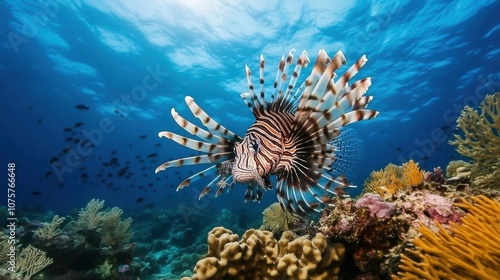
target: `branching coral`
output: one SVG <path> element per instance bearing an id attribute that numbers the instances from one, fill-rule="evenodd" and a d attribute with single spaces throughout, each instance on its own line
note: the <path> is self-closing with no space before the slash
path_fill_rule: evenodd
<path id="1" fill-rule="evenodd" d="M 460 116 L 457 120 L 457 125 L 463 132 L 463 137 L 459 135 L 455 134 L 455 140 L 448 142 L 452 145 L 456 146 L 457 152 L 471 159 L 475 166 L 472 171 L 473 183 L 476 187 L 500 188 L 500 184 L 496 183 L 500 180 L 500 144 L 500 93 L 496 93 L 492 95 L 487 95 L 485 99 L 480 105 L 481 113 L 468 106 L 463 109 Z"/>
<path id="2" fill-rule="evenodd" d="M 115 248 L 128 242 L 132 238 L 133 234 L 130 229 L 130 227 L 133 219 L 129 218 L 121 221 L 121 216 L 123 212 L 119 207 L 115 207 L 110 210 L 104 213 L 103 223 L 101 229 L 102 235 L 102 239 L 105 244 L 109 246 L 115 247 Z"/>
<path id="3" fill-rule="evenodd" d="M 282 208 L 279 203 L 273 203 L 267 208 L 263 211 L 263 224 L 261 229 L 271 230 L 275 235 L 280 234 L 284 231 L 289 230 L 289 225 L 294 223 L 298 221 L 298 218 Z"/>
<path id="4" fill-rule="evenodd" d="M 41 250 L 30 245 L 23 249 L 17 258 L 16 265 L 16 273 L 23 275 L 23 279 L 30 279 L 34 275 L 53 262 L 53 259 L 46 256 L 45 252 Z"/>
<path id="5" fill-rule="evenodd" d="M 378 171 L 373 171 L 364 183 L 364 192 L 370 192 L 379 194 L 381 197 L 385 197 L 393 195 L 399 190 L 407 186 L 411 186 L 416 185 L 422 182 L 424 173 L 412 159 L 401 166 L 399 166 L 392 164 L 387 165 L 385 168 Z"/>
<path id="6" fill-rule="evenodd" d="M 413 160 L 409 160 L 409 161 L 403 164 L 402 167 L 403 171 L 402 178 L 403 184 L 406 186 L 412 186 L 417 185 L 421 183 L 423 179 L 424 173 L 419 167 L 417 163 L 416 164 Z"/>
<path id="7" fill-rule="evenodd" d="M 80 210 L 78 219 L 76 222 L 75 227 L 78 229 L 92 230 L 100 227 L 104 221 L 104 217 L 105 213 L 100 210 L 104 207 L 104 200 L 101 201 L 96 199 L 92 199 L 86 206 L 85 208 Z"/>
<path id="8" fill-rule="evenodd" d="M 442 225 L 436 224 L 440 231 L 436 233 L 424 226 L 420 227 L 421 236 L 412 241 L 416 248 L 415 250 L 409 249 L 401 257 L 400 272 L 391 278 L 396 279 L 483 279 L 487 280 L 500 279 L 500 222 L 500 202 L 489 199 L 484 196 L 472 197 L 474 204 L 464 201 L 456 205 L 469 212 L 462 220 L 462 225 L 455 224 L 449 228 L 449 233 Z"/>
<path id="9" fill-rule="evenodd" d="M 216 227 L 209 233 L 208 242 L 208 255 L 196 264 L 192 278 L 184 277 L 183 280 L 216 279 L 307 279 L 336 279 L 346 250 L 342 244 L 329 244 L 324 236 L 318 232 L 311 240 L 305 237 L 294 238 L 291 232 L 285 231 L 279 241 L 274 238 L 271 232 L 251 229 L 246 232 L 239 242 L 237 235 L 222 227 Z"/>
<path id="10" fill-rule="evenodd" d="M 63 223 L 66 219 L 64 217 L 60 217 L 57 215 L 55 215 L 50 223 L 44 223 L 42 227 L 34 231 L 34 235 L 42 240 L 48 240 L 52 239 L 60 233 L 59 225 Z"/>

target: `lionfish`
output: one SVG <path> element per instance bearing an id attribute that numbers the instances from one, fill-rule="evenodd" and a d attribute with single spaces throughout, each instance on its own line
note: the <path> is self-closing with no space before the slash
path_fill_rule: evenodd
<path id="1" fill-rule="evenodd" d="M 226 187 L 228 192 L 236 182 L 246 184 L 245 200 L 260 201 L 263 193 L 273 188 L 271 176 L 275 176 L 277 196 L 282 207 L 288 211 L 302 216 L 321 211 L 325 205 L 333 205 L 333 196 L 344 195 L 343 189 L 350 186 L 343 173 L 349 163 L 349 137 L 343 137 L 343 127 L 354 122 L 375 118 L 379 112 L 366 108 L 373 96 L 364 96 L 371 83 L 371 78 L 364 78 L 348 85 L 349 80 L 360 70 L 367 61 L 365 54 L 341 76 L 337 78 L 335 71 L 348 62 L 341 50 L 331 59 L 324 50 L 320 50 L 312 71 L 302 84 L 296 89 L 296 84 L 302 71 L 310 62 L 307 51 L 303 51 L 299 57 L 288 82 L 290 67 L 294 62 L 292 49 L 286 58 L 282 56 L 270 96 L 264 89 L 264 55 L 260 56 L 259 92 L 254 88 L 249 67 L 245 66 L 249 92 L 242 93 L 241 97 L 256 119 L 248 129 L 244 137 L 237 135 L 214 120 L 189 96 L 185 97 L 185 102 L 194 116 L 199 119 L 205 128 L 190 122 L 172 109 L 171 114 L 176 123 L 187 132 L 201 139 L 201 141 L 189 138 L 167 131 L 158 132 L 159 137 L 165 137 L 193 150 L 202 152 L 205 154 L 165 162 L 156 168 L 156 173 L 171 167 L 212 163 L 209 167 L 190 176 L 179 184 L 177 191 L 210 174 L 215 177 L 204 187 L 199 196 L 199 200 L 216 187 L 215 197 L 219 196 Z"/>

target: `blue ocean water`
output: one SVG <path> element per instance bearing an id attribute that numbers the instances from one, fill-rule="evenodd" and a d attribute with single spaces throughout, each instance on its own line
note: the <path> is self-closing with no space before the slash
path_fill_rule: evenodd
<path id="1" fill-rule="evenodd" d="M 455 121 L 464 105 L 477 107 L 485 95 L 500 90 L 500 1 L 342 1 L 336 4 L 325 1 L 176 1 L 109 1 L 75 0 L 20 1 L 6 0 L 0 4 L 1 29 L 0 73 L 2 104 L 0 150 L 4 170 L 0 176 L 6 179 L 8 162 L 16 163 L 17 207 L 36 207 L 62 213 L 81 208 L 92 198 L 105 199 L 107 205 L 139 210 L 149 207 L 175 208 L 185 206 L 210 215 L 223 208 L 259 219 L 262 210 L 277 199 L 274 191 L 267 192 L 260 204 L 243 202 L 244 188 L 238 187 L 216 199 L 211 195 L 199 202 L 198 195 L 204 185 L 201 181 L 176 193 L 176 185 L 201 167 L 184 167 L 155 174 L 154 169 L 162 162 L 196 153 L 156 135 L 163 130 L 181 132 L 170 116 L 171 108 L 193 121 L 183 99 L 189 94 L 216 120 L 241 136 L 254 119 L 238 95 L 247 89 L 244 68 L 245 63 L 257 74 L 260 53 L 265 54 L 267 74 L 274 76 L 281 55 L 286 55 L 291 48 L 308 51 L 313 62 L 319 49 L 325 49 L 331 55 L 341 49 L 351 64 L 365 53 L 369 60 L 357 77 L 373 77 L 373 84 L 368 93 L 375 97 L 369 107 L 381 112 L 376 119 L 351 125 L 365 145 L 365 155 L 353 180 L 359 191 L 371 171 L 381 169 L 389 163 L 400 164 L 410 159 L 418 161 L 423 169 L 430 170 L 437 166 L 445 167 L 449 161 L 460 157 L 448 143 L 455 131 Z"/>

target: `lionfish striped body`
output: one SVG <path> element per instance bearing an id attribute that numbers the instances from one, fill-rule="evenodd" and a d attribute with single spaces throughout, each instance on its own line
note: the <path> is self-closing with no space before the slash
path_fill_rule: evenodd
<path id="1" fill-rule="evenodd" d="M 249 127 L 244 137 L 240 137 L 215 121 L 198 106 L 191 97 L 184 98 L 193 115 L 201 121 L 206 130 L 188 121 L 179 115 L 172 108 L 172 115 L 177 124 L 189 133 L 203 141 L 188 138 L 166 131 L 160 132 L 159 136 L 171 139 L 186 147 L 206 153 L 202 155 L 174 160 L 164 163 L 157 168 L 156 172 L 172 167 L 195 164 L 212 163 L 209 167 L 194 174 L 185 180 L 178 186 L 177 190 L 184 188 L 194 181 L 215 173 L 215 178 L 209 182 L 200 194 L 200 198 L 207 194 L 213 187 L 217 188 L 215 196 L 220 195 L 226 187 L 231 188 L 236 182 L 248 184 L 244 200 L 260 201 L 262 194 L 273 187 L 270 177 L 276 176 L 276 188 L 279 202 L 284 209 L 302 215 L 320 211 L 322 205 L 331 205 L 333 195 L 343 195 L 343 188 L 350 186 L 343 175 L 348 168 L 349 161 L 348 152 L 350 145 L 349 133 L 344 133 L 343 127 L 351 123 L 376 117 L 377 111 L 365 109 L 373 97 L 364 95 L 371 84 L 370 78 L 364 78 L 348 86 L 348 82 L 367 61 L 366 56 L 362 57 L 335 81 L 336 76 L 335 71 L 347 62 L 341 50 L 332 59 L 321 49 L 311 73 L 297 90 L 295 86 L 303 68 L 307 67 L 309 60 L 307 52 L 301 52 L 288 82 L 289 69 L 293 62 L 293 48 L 286 58 L 281 59 L 271 95 L 266 96 L 264 89 L 264 59 L 261 54 L 260 63 L 259 92 L 256 93 L 252 82 L 250 69 L 246 66 L 246 72 L 249 91 L 240 95 L 257 120 Z"/>

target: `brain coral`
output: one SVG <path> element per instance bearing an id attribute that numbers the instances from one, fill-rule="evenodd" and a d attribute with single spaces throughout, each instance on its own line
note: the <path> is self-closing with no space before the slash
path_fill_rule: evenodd
<path id="1" fill-rule="evenodd" d="M 480 105 L 481 113 L 467 106 L 463 109 L 460 116 L 457 120 L 457 126 L 463 131 L 463 136 L 455 134 L 455 140 L 448 142 L 456 147 L 457 152 L 469 158 L 475 165 L 472 171 L 473 183 L 476 187 L 500 188 L 498 182 L 500 178 L 500 143 L 500 92 L 495 94 L 486 96 L 484 100 Z"/>
<path id="2" fill-rule="evenodd" d="M 223 227 L 216 227 L 209 232 L 208 239 L 208 252 L 205 258 L 198 261 L 194 269 L 194 274 L 191 278 L 185 277 L 181 280 L 222 279 L 270 279 L 336 279 L 346 250 L 342 244 L 329 244 L 324 236 L 320 233 L 316 234 L 311 240 L 305 237 L 294 238 L 293 234 L 289 231 L 285 231 L 279 241 L 274 238 L 271 232 L 251 229 L 245 232 L 240 241 L 237 236 Z"/>
<path id="3" fill-rule="evenodd" d="M 455 224 L 449 228 L 450 233 L 441 225 L 437 223 L 439 229 L 437 233 L 424 226 L 420 227 L 421 236 L 412 241 L 416 248 L 415 250 L 408 249 L 401 257 L 400 270 L 392 279 L 478 279 L 491 280 L 500 279 L 500 202 L 491 200 L 484 196 L 472 197 L 473 204 L 465 201 L 456 205 L 469 212 L 462 220 L 462 225 Z"/>

